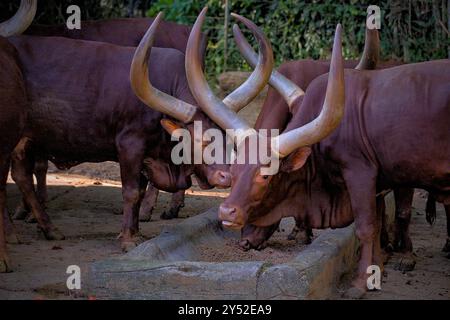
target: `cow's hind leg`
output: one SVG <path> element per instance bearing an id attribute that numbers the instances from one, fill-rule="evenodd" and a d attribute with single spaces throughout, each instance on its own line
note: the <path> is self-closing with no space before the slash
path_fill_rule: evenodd
<path id="1" fill-rule="evenodd" d="M 412 204 L 414 193 L 414 189 L 410 188 L 394 188 L 395 208 L 395 231 L 394 250 L 400 253 L 400 258 L 394 269 L 405 271 L 412 271 L 416 264 L 416 260 L 413 254 L 413 246 L 409 234 L 409 229 L 411 218 L 412 208 Z"/>
<path id="2" fill-rule="evenodd" d="M 447 222 L 446 220 L 447 228 L 447 239 L 443 249 L 444 252 L 450 252 L 450 205 L 444 205 L 446 216 Z"/>
<path id="3" fill-rule="evenodd" d="M 146 191 L 141 203 L 139 213 L 139 221 L 146 222 L 150 221 L 151 219 L 154 208 L 156 205 L 159 193 L 159 190 L 156 188 L 149 182 L 148 184 L 147 191 Z"/>
<path id="4" fill-rule="evenodd" d="M 184 207 L 185 194 L 185 190 L 181 190 L 172 194 L 170 207 L 169 212 L 163 212 L 161 215 L 161 219 L 165 219 L 166 220 L 171 219 L 178 218 L 179 213 L 180 209 Z"/>
<path id="5" fill-rule="evenodd" d="M 37 196 L 43 207 L 45 210 L 48 196 L 47 195 L 47 188 L 46 179 L 48 168 L 48 160 L 39 158 L 34 160 L 30 159 L 28 161 L 32 161 L 33 171 L 37 181 L 36 188 Z M 35 218 L 31 213 L 30 207 L 23 196 L 22 200 L 16 208 L 15 213 L 13 217 L 16 220 L 21 220 L 26 219 L 26 223 L 35 223 L 37 222 Z"/>
<path id="6" fill-rule="evenodd" d="M 7 175 L 9 170 L 10 158 L 4 155 L 0 155 L 0 214 L 3 216 L 6 214 L 6 185 Z M 10 261 L 7 254 L 6 242 L 5 231 L 4 218 L 5 217 L 0 217 L 0 273 L 8 272 L 11 271 L 11 266 Z"/>
<path id="7" fill-rule="evenodd" d="M 27 143 L 22 140 L 16 148 L 13 154 L 12 161 L 12 176 L 26 200 L 26 201 L 30 206 L 32 213 L 36 219 L 40 229 L 42 230 L 47 240 L 63 240 L 64 236 L 52 223 L 48 215 L 43 208 L 36 194 L 32 180 L 33 168 L 32 161 L 30 161 L 27 155 Z"/>

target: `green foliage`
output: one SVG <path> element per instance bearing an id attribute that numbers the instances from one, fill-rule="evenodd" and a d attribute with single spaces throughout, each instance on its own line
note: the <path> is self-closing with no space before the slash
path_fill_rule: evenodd
<path id="1" fill-rule="evenodd" d="M 448 57 L 450 44 L 447 26 L 448 15 L 447 10 L 447 0 L 383 0 L 379 1 L 367 0 L 306 0 L 229 0 L 230 12 L 236 12 L 252 20 L 262 28 L 272 43 L 277 65 L 287 60 L 304 58 L 325 59 L 329 57 L 335 27 L 337 23 L 342 23 L 344 30 L 344 57 L 358 59 L 363 47 L 367 6 L 375 3 L 380 6 L 382 14 L 381 26 L 382 52 L 383 59 L 400 59 L 406 62 L 414 62 Z M 206 65 L 208 73 L 216 75 L 223 71 L 226 58 L 228 70 L 244 70 L 248 68 L 234 44 L 231 27 L 234 22 L 230 21 L 227 40 L 224 31 L 225 0 L 152 0 L 147 16 L 155 16 L 159 11 L 163 11 L 167 20 L 185 24 L 193 24 L 199 12 L 206 4 L 209 8 L 208 15 L 204 28 L 209 37 Z M 130 0 L 38 0 L 38 14 L 34 23 L 48 24 L 63 23 L 67 17 L 65 10 L 69 4 L 78 4 L 82 10 L 82 19 L 98 19 L 125 16 Z M 20 1 L 0 1 L 0 21 L 7 19 L 17 8 Z M 229 49 L 225 55 L 225 40 Z M 250 38 L 251 34 L 244 32 Z"/>
<path id="2" fill-rule="evenodd" d="M 317 1 L 280 0 L 266 1 L 242 0 L 230 0 L 230 12 L 236 12 L 252 20 L 262 28 L 272 43 L 277 64 L 287 60 L 308 58 L 325 59 L 329 57 L 336 23 L 342 23 L 344 31 L 344 56 L 348 59 L 358 59 L 363 49 L 367 8 L 373 1 L 369 0 L 358 1 L 354 0 L 341 1 L 329 0 Z M 382 15 L 381 25 L 382 53 L 383 59 L 399 59 L 409 63 L 434 59 L 447 58 L 450 42 L 445 26 L 448 18 L 446 4 L 448 0 L 419 0 L 415 1 L 395 0 L 378 1 Z M 163 11 L 167 20 L 188 24 L 192 24 L 203 6 L 208 5 L 208 19 L 204 29 L 209 34 L 209 41 L 206 65 L 208 73 L 220 73 L 224 67 L 224 0 L 191 1 L 173 0 L 156 0 L 148 12 L 148 16 L 155 16 L 159 11 Z M 233 42 L 231 28 L 233 21 L 230 21 L 227 64 L 229 70 L 247 69 Z"/>

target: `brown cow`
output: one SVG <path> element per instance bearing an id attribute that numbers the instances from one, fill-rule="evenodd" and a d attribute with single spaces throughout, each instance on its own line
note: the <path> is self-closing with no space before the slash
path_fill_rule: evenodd
<path id="1" fill-rule="evenodd" d="M 10 165 L 11 155 L 21 136 L 25 125 L 28 108 L 27 94 L 18 56 L 16 49 L 3 36 L 9 36 L 21 33 L 32 21 L 36 8 L 33 4 L 27 1 L 22 1 L 20 8 L 14 17 L 0 24 L 0 126 L 1 130 L 0 137 L 0 245 L 0 273 L 7 272 L 12 270 L 10 261 L 7 254 L 6 241 L 11 242 L 16 242 L 15 235 L 6 207 L 6 183 Z"/>
<path id="2" fill-rule="evenodd" d="M 373 264 L 383 267 L 379 236 L 382 215 L 377 216 L 376 195 L 379 191 L 398 186 L 418 187 L 428 190 L 440 201 L 450 204 L 450 142 L 448 133 L 450 94 L 450 62 L 446 60 L 414 64 L 374 71 L 344 70 L 341 52 L 341 26 L 337 27 L 330 70 L 329 74 L 320 76 L 313 81 L 305 94 L 299 94 L 295 103 L 302 104 L 281 135 L 270 140 L 266 148 L 281 158 L 280 169 L 276 175 L 260 174 L 264 165 L 260 163 L 232 164 L 232 189 L 230 195 L 219 208 L 219 217 L 225 227 L 241 229 L 247 222 L 259 227 L 271 226 L 285 216 L 293 215 L 311 228 L 344 227 L 355 221 L 356 234 L 360 241 L 361 253 L 357 276 L 348 292 L 349 296 L 360 296 L 366 291 L 367 267 Z M 205 81 L 200 77 L 190 78 L 187 70 L 190 87 L 203 110 L 212 117 L 209 96 L 199 85 L 192 84 Z M 237 147 L 247 150 L 249 139 Z M 187 56 L 191 58 L 189 47 L 192 42 L 189 38 Z M 198 29 L 199 19 L 193 27 L 193 33 Z"/>
<path id="3" fill-rule="evenodd" d="M 26 30 L 25 34 L 41 36 L 57 36 L 75 39 L 106 42 L 123 46 L 127 46 L 136 47 L 151 24 L 155 20 L 152 18 L 124 18 L 120 19 L 113 19 L 82 22 L 82 29 L 78 30 L 69 30 L 65 24 L 53 26 L 41 25 L 33 25 Z M 166 21 L 161 21 L 161 25 L 155 35 L 154 46 L 164 48 L 175 48 L 185 53 L 186 45 L 191 28 L 188 26 Z M 37 194 L 41 203 L 45 205 L 47 198 L 46 176 L 48 168 L 47 159 L 35 159 L 34 173 L 36 177 L 36 186 Z M 153 186 L 149 183 L 140 208 L 139 215 L 140 221 L 150 221 L 154 207 L 158 197 L 158 189 Z M 178 217 L 179 210 L 184 206 L 185 190 L 180 190 L 172 195 L 169 211 L 162 213 L 161 218 L 166 219 L 170 219 Z M 27 221 L 35 223 L 35 219 L 29 215 L 29 206 L 23 201 L 16 209 L 14 219 L 23 219 L 28 216 Z M 202 57 L 205 53 L 207 44 L 207 39 L 206 35 L 202 34 L 201 47 Z M 62 171 L 67 168 L 61 167 Z"/>
<path id="4" fill-rule="evenodd" d="M 169 191 L 188 188 L 190 184 L 189 174 L 193 173 L 205 186 L 229 186 L 229 176 L 226 165 L 206 165 L 202 164 L 173 166 L 170 153 L 174 143 L 161 127 L 160 123 L 170 133 L 181 125 L 164 117 L 163 112 L 183 123 L 190 132 L 194 131 L 193 121 L 202 121 L 203 130 L 217 126 L 197 108 L 188 87 L 185 72 L 185 56 L 176 49 L 155 48 L 150 51 L 155 32 L 161 17 L 159 16 L 152 25 L 136 51 L 132 48 L 103 43 L 52 37 L 21 36 L 9 39 L 17 48 L 24 67 L 24 72 L 31 102 L 30 124 L 23 145 L 13 160 L 12 175 L 30 205 L 32 211 L 47 239 L 60 239 L 64 236 L 54 227 L 35 194 L 31 180 L 33 158 L 38 155 L 60 165 L 84 162 L 118 161 L 120 165 L 124 203 L 124 218 L 122 228 L 122 247 L 125 251 L 135 246 L 138 236 L 138 215 L 142 184 L 140 173 L 144 169 L 156 187 Z M 226 98 L 241 108 L 254 98 L 268 81 L 273 63 L 265 58 L 268 42 L 256 26 L 244 20 L 246 24 L 260 41 L 263 62 L 259 66 L 252 77 Z M 134 96 L 133 91 L 140 99 L 152 108 L 146 107 Z M 167 183 L 163 175 L 175 178 Z M 131 64 L 131 89 L 128 77 Z"/>
<path id="5" fill-rule="evenodd" d="M 329 72 L 330 60 L 298 60 L 284 63 L 280 66 L 278 70 L 273 72 L 269 81 L 270 87 L 268 93 L 256 122 L 255 129 L 275 129 L 283 130 L 293 115 L 297 110 L 298 104 L 292 103 L 296 99 L 296 95 L 289 93 L 304 92 L 300 88 L 307 88 L 314 79 L 323 74 Z M 354 60 L 344 60 L 344 68 L 355 68 L 359 70 L 372 70 L 376 68 L 382 69 L 392 67 L 401 64 L 395 61 L 386 61 L 379 63 L 380 44 L 378 31 L 367 29 L 364 50 L 360 61 Z M 278 224 L 267 228 L 257 228 L 247 224 L 242 231 L 241 247 L 245 250 L 252 248 L 261 249 L 265 247 L 266 241 L 273 233 L 277 229 Z M 233 31 L 236 43 L 241 53 L 247 61 L 253 68 L 256 64 L 257 58 L 256 54 L 248 43 L 237 25 L 233 25 Z M 299 221 L 287 238 L 291 240 L 297 239 L 305 243 L 310 243 L 313 234 L 311 229 L 305 228 L 304 223 Z M 281 92 L 285 91 L 289 92 L 285 100 L 276 89 L 277 87 Z M 387 238 L 387 234 L 384 227 L 383 237 Z"/>

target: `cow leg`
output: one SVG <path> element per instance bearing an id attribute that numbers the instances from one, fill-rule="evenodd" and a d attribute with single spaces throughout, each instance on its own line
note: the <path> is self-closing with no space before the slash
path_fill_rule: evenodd
<path id="1" fill-rule="evenodd" d="M 147 189 L 141 203 L 139 214 L 139 221 L 146 222 L 150 221 L 152 216 L 153 210 L 156 205 L 159 193 L 159 189 L 155 188 L 149 181 Z"/>
<path id="2" fill-rule="evenodd" d="M 378 252 L 374 248 L 374 244 L 378 227 L 376 207 L 376 170 L 372 170 L 363 166 L 359 171 L 355 165 L 353 170 L 344 171 L 344 177 L 350 197 L 353 214 L 355 221 L 356 235 L 359 240 L 360 246 L 360 256 L 358 264 L 357 275 L 353 281 L 352 286 L 344 295 L 349 298 L 361 298 L 365 293 L 367 289 L 368 267 L 372 265 L 374 261 L 380 261 L 381 257 L 374 257 L 373 254 Z"/>
<path id="3" fill-rule="evenodd" d="M 122 230 L 119 236 L 121 239 L 121 249 L 126 252 L 134 248 L 141 239 L 139 232 L 139 212 L 141 199 L 141 186 L 144 182 L 141 174 L 144 155 L 145 146 L 139 137 L 133 135 L 118 138 L 117 146 L 119 158 L 122 185 L 123 205 L 123 217 Z"/>
<path id="4" fill-rule="evenodd" d="M 38 199 L 45 210 L 48 197 L 47 192 L 47 187 L 46 180 L 48 168 L 48 161 L 45 159 L 37 159 L 34 164 L 34 172 L 36 179 L 36 190 Z M 33 215 L 30 214 L 26 219 L 26 223 L 35 223 L 37 222 Z"/>
<path id="5" fill-rule="evenodd" d="M 253 225 L 249 224 L 245 225 L 241 232 L 241 239 L 238 245 L 245 251 L 252 249 L 260 250 L 264 249 L 267 245 L 267 241 L 278 228 L 280 223 L 279 222 L 271 226 L 265 227 L 257 227 Z"/>
<path id="6" fill-rule="evenodd" d="M 171 219 L 178 218 L 178 216 L 180 209 L 184 207 L 185 191 L 186 190 L 181 190 L 177 192 L 172 194 L 170 208 L 168 214 L 167 212 L 163 212 L 160 217 L 163 219 L 167 220 Z"/>
<path id="7" fill-rule="evenodd" d="M 414 193 L 414 189 L 410 188 L 394 188 L 395 208 L 395 229 L 394 250 L 401 254 L 400 259 L 395 268 L 395 269 L 403 271 L 411 271 L 414 269 L 416 262 L 412 252 L 413 249 L 412 242 L 409 235 L 409 227 L 411 219 L 412 204 Z"/>
<path id="8" fill-rule="evenodd" d="M 40 228 L 43 232 L 47 240 L 63 240 L 64 236 L 52 223 L 48 215 L 43 208 L 36 194 L 32 180 L 33 168 L 32 162 L 26 154 L 27 144 L 26 142 L 21 141 L 14 151 L 12 165 L 12 177 L 22 193 L 25 197 L 26 201 L 30 206 L 32 213 L 36 219 Z"/>
<path id="9" fill-rule="evenodd" d="M 375 239 L 373 247 L 373 264 L 379 266 L 381 271 L 384 269 L 384 265 L 387 260 L 387 255 L 382 249 L 382 244 L 381 237 L 382 239 L 383 228 L 385 228 L 383 221 L 386 213 L 385 206 L 385 200 L 383 196 L 376 196 L 376 207 L 377 219 Z"/>
<path id="10" fill-rule="evenodd" d="M 409 236 L 409 227 L 411 219 L 411 209 L 413 198 L 414 193 L 414 189 L 408 188 L 394 188 L 395 208 L 395 232 L 394 249 L 399 252 L 405 253 L 413 251 L 412 242 Z"/>
<path id="11" fill-rule="evenodd" d="M 18 204 L 15 210 L 13 217 L 14 220 L 23 220 L 29 216 L 30 212 L 30 208 L 28 204 L 26 202 L 25 197 L 22 197 L 22 201 Z"/>
<path id="12" fill-rule="evenodd" d="M 443 248 L 443 251 L 446 252 L 450 252 L 450 205 L 444 205 L 446 216 L 447 222 L 446 220 L 447 226 L 447 238 L 446 243 Z"/>
<path id="13" fill-rule="evenodd" d="M 297 242 L 304 244 L 310 244 L 312 240 L 313 234 L 312 229 L 306 226 L 305 225 L 303 221 L 300 221 L 296 219 L 296 224 L 291 232 L 286 239 L 291 240 L 297 240 Z"/>
<path id="14" fill-rule="evenodd" d="M 381 216 L 381 223 L 380 242 L 381 248 L 382 248 L 387 252 L 392 252 L 393 250 L 393 245 L 390 243 L 386 215 L 386 205 L 384 196 L 377 196 L 377 211 Z M 379 198 L 382 198 L 382 201 L 379 201 Z"/>
<path id="15" fill-rule="evenodd" d="M 6 208 L 6 184 L 10 163 L 10 158 L 0 154 L 0 213 L 2 216 L 7 215 Z M 11 271 L 11 264 L 9 258 L 7 254 L 6 242 L 5 233 L 4 217 L 0 217 L 0 273 L 3 273 Z"/>
<path id="16" fill-rule="evenodd" d="M 436 200 L 429 192 L 426 204 L 426 221 L 431 225 L 433 225 L 435 221 L 436 217 Z"/>
<path id="17" fill-rule="evenodd" d="M 37 184 L 36 187 L 37 192 L 37 196 L 42 205 L 45 210 L 48 195 L 47 197 L 47 190 L 46 179 L 48 168 L 48 161 L 44 158 L 37 158 L 33 163 L 33 170 L 36 177 Z M 26 219 L 26 223 L 36 223 L 36 220 L 32 214 L 30 214 L 30 206 L 26 202 L 25 198 L 23 196 L 22 200 L 16 208 L 15 213 L 13 218 L 16 220 L 21 220 Z"/>

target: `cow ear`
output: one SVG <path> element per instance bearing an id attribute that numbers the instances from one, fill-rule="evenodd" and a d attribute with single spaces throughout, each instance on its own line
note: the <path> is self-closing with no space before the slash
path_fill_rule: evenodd
<path id="1" fill-rule="evenodd" d="M 161 119 L 160 122 L 163 128 L 172 136 L 174 136 L 178 138 L 178 139 L 182 136 L 174 132 L 178 129 L 182 129 L 183 127 L 177 123 L 169 119 Z"/>
<path id="2" fill-rule="evenodd" d="M 297 149 L 293 152 L 286 158 L 282 160 L 281 169 L 281 171 L 286 172 L 291 172 L 299 169 L 303 167 L 311 153 L 311 148 L 309 147 L 302 147 Z"/>

